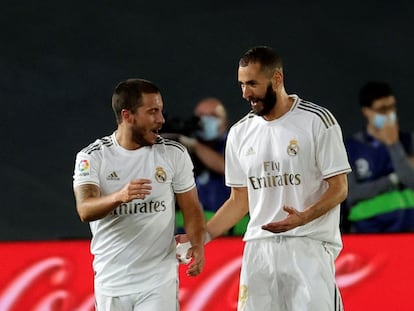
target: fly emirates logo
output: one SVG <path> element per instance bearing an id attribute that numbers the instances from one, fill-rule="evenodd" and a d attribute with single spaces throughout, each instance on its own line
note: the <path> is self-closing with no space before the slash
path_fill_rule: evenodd
<path id="1" fill-rule="evenodd" d="M 110 213 L 113 215 L 125 215 L 129 214 L 148 213 L 155 213 L 164 212 L 166 209 L 166 203 L 164 200 L 160 201 L 156 201 L 150 200 L 152 201 L 142 202 L 133 202 L 123 203 L 116 208 Z"/>
<path id="2" fill-rule="evenodd" d="M 267 188 L 277 187 L 284 186 L 296 186 L 301 184 L 301 175 L 297 173 L 291 172 L 281 172 L 280 162 L 272 161 L 264 161 L 262 164 L 263 172 L 263 176 L 249 176 L 248 178 L 253 189 L 256 190 Z"/>

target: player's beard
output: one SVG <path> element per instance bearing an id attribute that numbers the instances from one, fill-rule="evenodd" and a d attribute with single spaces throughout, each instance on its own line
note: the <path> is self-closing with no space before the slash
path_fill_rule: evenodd
<path id="1" fill-rule="evenodd" d="M 140 146 L 149 146 L 153 144 L 152 142 L 148 141 L 145 137 L 145 130 L 135 124 L 134 125 L 131 131 L 132 131 L 132 140 Z"/>
<path id="2" fill-rule="evenodd" d="M 259 101 L 261 101 L 263 105 L 263 108 L 259 111 L 255 111 L 253 112 L 259 116 L 263 116 L 268 114 L 276 105 L 277 101 L 277 97 L 276 93 L 273 89 L 271 83 L 269 83 L 264 97 L 263 98 L 259 98 Z"/>

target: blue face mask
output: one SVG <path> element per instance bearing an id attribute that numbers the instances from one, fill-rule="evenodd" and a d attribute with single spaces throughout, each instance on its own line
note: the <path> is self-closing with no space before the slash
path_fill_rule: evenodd
<path id="1" fill-rule="evenodd" d="M 201 124 L 202 129 L 199 131 L 197 133 L 200 138 L 206 141 L 210 141 L 216 139 L 219 135 L 219 131 L 220 121 L 221 120 L 216 117 L 212 116 L 200 116 Z"/>
<path id="2" fill-rule="evenodd" d="M 374 118 L 373 123 L 376 128 L 379 129 L 383 128 L 388 118 L 391 123 L 395 123 L 396 119 L 396 115 L 395 112 L 391 112 L 389 115 L 385 115 L 376 113 L 374 116 Z"/>

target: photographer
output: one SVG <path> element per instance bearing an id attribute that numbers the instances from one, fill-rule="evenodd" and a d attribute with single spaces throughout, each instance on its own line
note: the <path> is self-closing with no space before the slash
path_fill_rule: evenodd
<path id="1" fill-rule="evenodd" d="M 163 127 L 163 136 L 180 142 L 188 148 L 193 161 L 199 199 L 203 209 L 206 220 L 210 219 L 221 205 L 226 201 L 230 194 L 230 188 L 225 185 L 224 172 L 225 174 L 224 154 L 228 131 L 228 123 L 227 114 L 223 104 L 218 98 L 210 97 L 202 100 L 196 105 L 193 116 L 187 120 L 183 120 L 175 118 L 168 119 Z M 243 235 L 246 230 L 247 224 L 249 220 L 249 214 L 245 217 L 226 233 L 233 235 Z M 183 222 L 183 217 L 181 212 L 177 209 L 176 216 L 176 233 L 184 233 Z"/>
<path id="2" fill-rule="evenodd" d="M 227 135 L 228 125 L 227 113 L 221 101 L 216 98 L 205 98 L 198 103 L 194 110 L 194 116 L 199 119 L 199 128 L 195 130 L 194 136 L 190 134 L 186 135 L 180 134 L 177 140 L 187 147 L 193 159 L 195 166 L 196 181 L 200 200 L 207 219 L 220 207 L 229 196 L 230 190 L 225 184 L 224 179 L 224 152 Z"/>

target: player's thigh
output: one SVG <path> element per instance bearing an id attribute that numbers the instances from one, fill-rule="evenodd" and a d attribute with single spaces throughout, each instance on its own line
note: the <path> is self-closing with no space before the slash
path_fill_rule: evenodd
<path id="1" fill-rule="evenodd" d="M 116 297 L 107 296 L 97 293 L 95 293 L 95 307 L 96 311 L 131 311 L 133 307 L 134 303 L 134 300 L 133 295 L 118 296 Z"/>
<path id="2" fill-rule="evenodd" d="M 122 296 L 112 297 L 95 293 L 95 303 L 96 311 L 153 311 L 157 310 L 170 311 L 179 311 L 178 298 L 178 280 L 174 278 L 167 281 L 159 285 L 159 286 L 140 293 Z"/>
<path id="3" fill-rule="evenodd" d="M 179 311 L 178 296 L 178 279 L 172 279 L 157 287 L 152 289 L 148 291 L 143 295 L 139 299 L 134 306 L 134 311 L 153 311 L 157 310 L 168 311 Z"/>
<path id="4" fill-rule="evenodd" d="M 240 275 L 240 283 L 238 307 L 239 311 L 261 310 L 262 311 L 273 310 L 306 311 L 325 311 L 340 310 L 341 302 L 339 293 L 336 286 L 334 260 L 335 249 L 330 249 L 329 245 L 304 237 L 290 237 L 276 236 L 271 238 L 247 242 L 244 249 L 243 262 Z"/>
<path id="5" fill-rule="evenodd" d="M 240 275 L 240 281 L 238 305 L 238 311 L 253 311 L 257 310 L 264 311 L 269 311 L 273 310 L 272 305 L 272 301 L 279 298 L 278 292 L 277 275 L 277 263 L 272 253 L 278 250 L 280 238 L 276 242 L 276 239 L 269 238 L 250 241 L 247 241 L 245 245 L 241 270 Z"/>
<path id="6" fill-rule="evenodd" d="M 292 254 L 284 258 L 284 263 L 281 263 L 286 269 L 283 280 L 283 276 L 281 282 L 285 284 L 283 288 L 286 305 L 288 310 L 313 311 L 332 311 L 341 310 L 342 304 L 335 280 L 335 276 L 334 255 L 328 244 L 304 237 L 299 238 L 290 238 L 286 239 L 286 254 Z"/>

